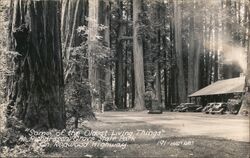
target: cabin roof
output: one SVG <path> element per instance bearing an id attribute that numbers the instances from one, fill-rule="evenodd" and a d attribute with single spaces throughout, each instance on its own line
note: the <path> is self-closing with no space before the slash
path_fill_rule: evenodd
<path id="1" fill-rule="evenodd" d="M 191 97 L 205 96 L 214 95 L 226 94 L 235 93 L 240 93 L 244 92 L 245 82 L 245 77 L 237 77 L 239 78 L 234 78 L 223 80 L 218 81 L 211 84 L 206 87 L 205 87 L 190 95 L 188 96 Z"/>

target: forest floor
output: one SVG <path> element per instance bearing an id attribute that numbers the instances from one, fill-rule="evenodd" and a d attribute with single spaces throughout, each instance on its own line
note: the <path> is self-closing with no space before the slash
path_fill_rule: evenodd
<path id="1" fill-rule="evenodd" d="M 116 144 L 116 146 L 104 146 L 108 144 L 99 144 L 104 141 L 99 141 L 98 144 L 90 144 L 83 148 L 63 148 L 46 156 L 50 156 L 92 157 L 165 157 L 236 157 L 247 158 L 250 156 L 249 151 L 250 147 L 249 140 L 249 118 L 244 116 L 228 115 L 208 115 L 200 113 L 185 113 L 165 112 L 162 114 L 147 114 L 147 112 L 107 112 L 96 114 L 98 121 L 85 122 L 81 124 L 92 129 L 93 131 L 106 132 L 108 138 L 116 137 L 112 140 L 109 140 L 108 143 Z"/>

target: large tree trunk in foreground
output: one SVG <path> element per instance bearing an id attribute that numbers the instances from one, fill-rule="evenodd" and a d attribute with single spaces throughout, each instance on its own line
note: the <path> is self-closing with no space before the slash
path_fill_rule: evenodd
<path id="1" fill-rule="evenodd" d="M 144 83 L 144 71 L 143 56 L 143 52 L 142 37 L 139 33 L 140 26 L 139 21 L 141 19 L 139 19 L 142 8 L 142 2 L 141 0 L 137 0 L 133 2 L 133 46 L 134 64 L 135 84 L 135 105 L 134 109 L 137 110 L 145 110 L 144 101 L 145 86 Z"/>
<path id="2" fill-rule="evenodd" d="M 7 20 L 5 17 L 7 17 L 7 12 L 9 7 L 9 3 L 8 0 L 1 0 L 0 3 L 0 33 L 2 36 L 2 38 L 0 40 L 0 80 L 0 133 L 5 132 L 6 122 L 7 121 L 5 115 L 6 107 L 3 103 L 7 102 L 6 101 L 6 78 L 9 70 L 8 69 L 7 59 L 6 52 L 7 36 L 7 30 L 4 24 L 5 22 L 6 24 Z"/>
<path id="3" fill-rule="evenodd" d="M 9 72 L 8 68 L 6 52 L 7 36 L 7 30 L 5 24 L 6 23 L 8 19 L 6 19 L 7 15 L 8 7 L 9 9 L 9 4 L 8 0 L 1 0 L 0 3 L 0 32 L 1 36 L 0 45 L 0 82 L 0 105 L 5 102 L 6 102 L 6 77 Z M 1 111 L 2 110 L 0 106 L 0 113 Z M 0 126 L 1 128 L 1 124 L 0 122 Z"/>
<path id="4" fill-rule="evenodd" d="M 58 9 L 60 3 L 57 1 L 33 1 L 21 0 L 23 1 L 11 0 L 10 23 L 10 27 L 9 46 L 10 50 L 15 51 L 19 53 L 14 61 L 15 75 L 10 79 L 9 88 L 9 115 L 14 115 L 21 120 L 22 120 L 27 127 L 38 129 L 42 129 L 55 128 L 60 129 L 65 128 L 65 112 L 63 90 L 64 92 L 63 74 L 61 50 L 60 30 Z"/>

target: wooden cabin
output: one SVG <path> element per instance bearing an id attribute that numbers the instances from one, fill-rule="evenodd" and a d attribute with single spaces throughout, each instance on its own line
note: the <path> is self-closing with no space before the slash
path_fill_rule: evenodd
<path id="1" fill-rule="evenodd" d="M 212 102 L 227 102 L 228 99 L 230 99 L 242 97 L 245 91 L 245 77 L 236 77 L 238 78 L 233 78 L 224 80 L 220 80 L 209 85 L 188 96 L 189 97 L 189 101 L 201 105 L 205 106 L 207 103 Z"/>

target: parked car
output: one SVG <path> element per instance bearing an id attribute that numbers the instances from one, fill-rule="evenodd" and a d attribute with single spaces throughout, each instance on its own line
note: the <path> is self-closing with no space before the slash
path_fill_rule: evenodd
<path id="1" fill-rule="evenodd" d="M 202 106 L 201 105 L 197 105 L 193 103 L 185 103 L 184 107 L 179 110 L 179 112 L 199 112 L 202 108 Z"/>
<path id="2" fill-rule="evenodd" d="M 228 110 L 228 106 L 227 103 L 221 102 L 223 103 L 215 103 L 211 110 L 210 111 L 211 114 L 223 114 Z"/>
<path id="3" fill-rule="evenodd" d="M 215 103 L 208 103 L 202 110 L 202 112 L 206 113 L 204 114 L 209 114 L 211 109 L 212 109 Z"/>
<path id="4" fill-rule="evenodd" d="M 177 106 L 172 110 L 175 112 L 177 112 L 185 106 L 185 103 L 181 103 L 181 104 Z"/>
<path id="5" fill-rule="evenodd" d="M 199 106 L 196 110 L 195 112 L 202 112 L 203 106 L 201 105 L 196 105 Z"/>
<path id="6" fill-rule="evenodd" d="M 202 110 L 202 106 L 201 105 L 197 105 L 193 103 L 182 103 L 174 109 L 174 111 L 183 112 L 200 112 Z"/>

